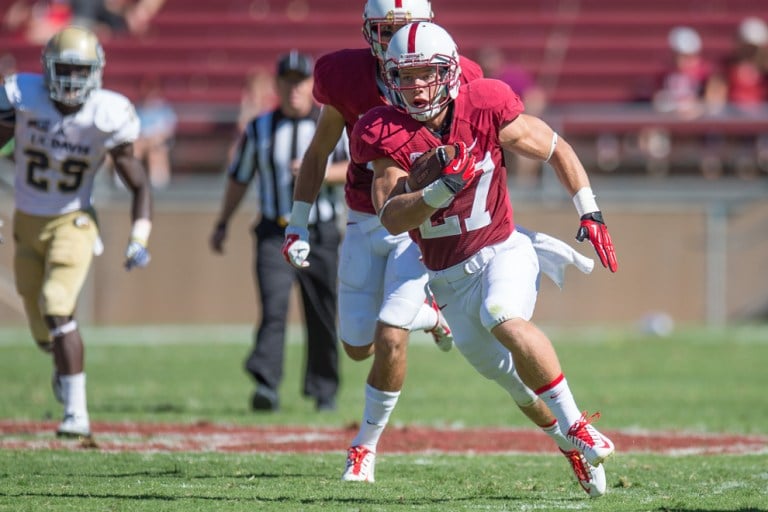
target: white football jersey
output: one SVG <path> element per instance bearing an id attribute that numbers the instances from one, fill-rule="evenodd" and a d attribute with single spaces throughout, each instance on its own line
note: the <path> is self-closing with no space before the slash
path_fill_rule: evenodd
<path id="1" fill-rule="evenodd" d="M 4 90 L 8 102 L 15 111 L 15 186 L 16 208 L 31 215 L 53 216 L 91 207 L 93 185 L 96 172 L 102 165 L 109 150 L 122 144 L 135 141 L 139 133 L 140 124 L 132 103 L 123 95 L 103 89 L 94 90 L 78 112 L 65 116 L 58 111 L 51 100 L 42 76 L 38 74 L 19 74 L 5 78 Z"/>

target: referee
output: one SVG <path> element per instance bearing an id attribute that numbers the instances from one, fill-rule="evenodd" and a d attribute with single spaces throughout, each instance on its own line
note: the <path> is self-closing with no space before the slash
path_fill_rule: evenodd
<path id="1" fill-rule="evenodd" d="M 210 239 L 211 249 L 222 254 L 229 220 L 245 195 L 251 181 L 257 177 L 261 215 L 254 228 L 255 242 L 255 275 L 262 311 L 261 322 L 256 331 L 254 346 L 244 365 L 258 384 L 250 400 L 253 410 L 275 411 L 279 408 L 279 388 L 283 374 L 285 335 L 290 292 L 294 281 L 298 281 L 301 291 L 306 327 L 307 343 L 303 395 L 314 399 L 318 411 L 335 409 L 338 385 L 337 314 L 337 265 L 340 236 L 336 218 L 338 205 L 331 185 L 343 183 L 348 157 L 347 140 L 343 139 L 330 159 L 324 189 L 312 209 L 309 228 L 312 251 L 309 256 L 310 266 L 301 271 L 285 264 L 281 249 L 292 206 L 294 178 L 299 169 L 302 157 L 314 133 L 319 110 L 313 99 L 312 57 L 294 50 L 277 60 L 276 87 L 279 105 L 275 110 L 260 115 L 248 123 L 241 137 L 235 157 L 227 172 L 229 177 L 220 214 Z"/>

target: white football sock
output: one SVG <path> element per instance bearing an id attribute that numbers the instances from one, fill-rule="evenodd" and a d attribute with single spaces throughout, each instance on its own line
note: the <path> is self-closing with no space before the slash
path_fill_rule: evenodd
<path id="1" fill-rule="evenodd" d="M 395 392 L 378 390 L 367 384 L 365 396 L 366 396 L 363 418 L 359 431 L 357 435 L 352 442 L 352 446 L 364 446 L 375 453 L 377 444 L 387 424 L 391 414 L 394 409 L 400 395 L 400 391 Z"/>
<path id="2" fill-rule="evenodd" d="M 548 385 L 536 390 L 536 394 L 545 402 L 557 419 L 562 432 L 567 433 L 569 427 L 581 417 L 581 413 L 576 404 L 571 391 L 562 373 L 558 378 Z"/>
<path id="3" fill-rule="evenodd" d="M 60 379 L 63 392 L 64 404 L 64 414 L 84 417 L 88 417 L 86 402 L 86 378 L 85 373 L 70 375 L 60 375 Z"/>

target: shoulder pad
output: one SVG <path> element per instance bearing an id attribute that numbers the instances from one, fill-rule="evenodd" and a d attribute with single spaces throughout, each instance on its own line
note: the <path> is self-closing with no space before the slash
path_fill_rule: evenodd
<path id="1" fill-rule="evenodd" d="M 27 109 L 36 105 L 40 101 L 47 101 L 48 93 L 41 74 L 21 73 L 20 74 L 12 75 L 5 77 L 2 89 L 11 108 L 18 109 Z M 0 104 L 3 102 L 0 96 Z"/>
<path id="2" fill-rule="evenodd" d="M 510 95 L 517 96 L 507 84 L 499 80 L 491 79 L 477 79 L 465 85 L 467 95 L 472 106 L 478 109 L 491 109 L 504 104 L 509 100 Z"/>
<path id="3" fill-rule="evenodd" d="M 107 133 L 111 133 L 119 130 L 127 125 L 139 122 L 134 106 L 126 97 L 116 92 L 101 89 L 93 92 L 93 97 L 89 98 L 89 102 L 93 102 L 94 114 L 94 124 L 101 131 Z"/>

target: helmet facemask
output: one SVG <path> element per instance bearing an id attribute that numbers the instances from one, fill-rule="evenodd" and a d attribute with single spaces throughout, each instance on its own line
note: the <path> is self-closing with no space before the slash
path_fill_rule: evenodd
<path id="1" fill-rule="evenodd" d="M 68 27 L 55 35 L 47 44 L 42 57 L 45 83 L 49 90 L 50 99 L 68 106 L 78 106 L 85 103 L 92 91 L 102 88 L 102 74 L 105 61 L 103 49 L 96 38 L 90 31 L 77 27 Z"/>

